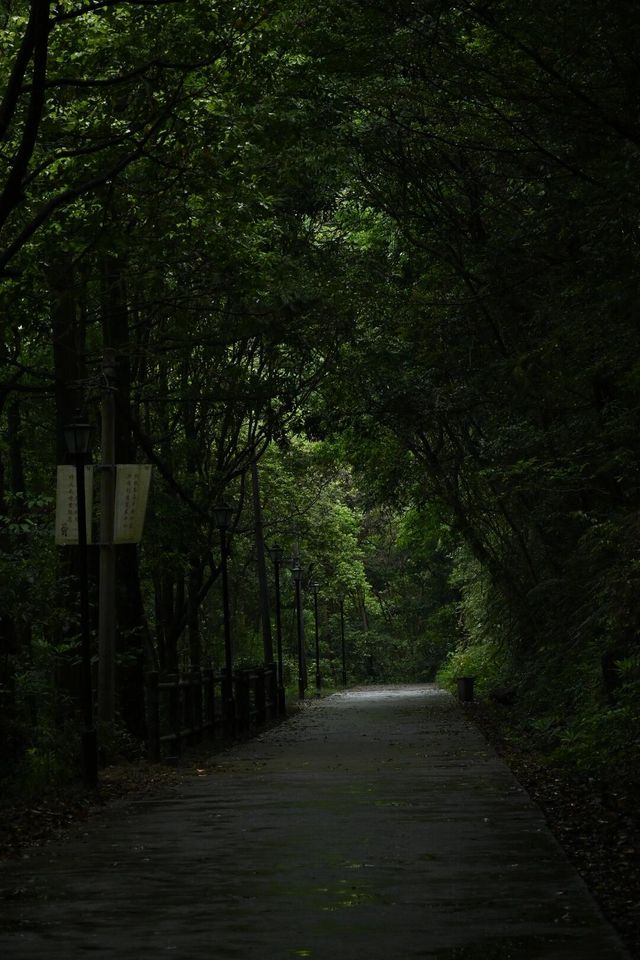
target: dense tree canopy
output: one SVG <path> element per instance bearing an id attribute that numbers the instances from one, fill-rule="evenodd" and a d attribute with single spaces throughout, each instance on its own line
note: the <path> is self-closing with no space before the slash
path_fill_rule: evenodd
<path id="1" fill-rule="evenodd" d="M 116 459 L 153 463 L 154 484 L 144 543 L 119 549 L 118 640 L 123 718 L 137 737 L 144 722 L 125 706 L 144 669 L 220 661 L 219 552 L 210 506 L 224 495 L 237 502 L 232 568 L 240 659 L 260 657 L 259 626 L 249 469 L 256 460 L 262 476 L 265 536 L 301 550 L 310 579 L 317 575 L 325 590 L 324 656 L 333 663 L 338 594 L 347 593 L 353 675 L 359 679 L 426 678 L 476 671 L 485 686 L 508 685 L 535 727 L 577 758 L 623 759 L 638 742 L 632 707 L 640 681 L 638 643 L 638 243 L 638 14 L 635 3 L 432 0 L 269 4 L 152 0 L 6 0 L 0 11 L 0 302 L 4 337 L 0 377 L 0 548 L 3 723 L 10 734 L 12 763 L 30 746 L 26 718 L 39 688 L 42 729 L 66 723 L 70 711 L 54 706 L 61 691 L 73 701 L 72 663 L 77 635 L 73 562 L 52 544 L 53 465 L 64 460 L 62 428 L 79 404 L 98 423 L 104 348 L 116 350 Z"/>

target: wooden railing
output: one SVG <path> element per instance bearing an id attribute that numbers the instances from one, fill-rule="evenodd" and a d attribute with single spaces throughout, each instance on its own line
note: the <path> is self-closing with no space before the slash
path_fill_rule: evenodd
<path id="1" fill-rule="evenodd" d="M 157 762 L 167 755 L 179 756 L 184 747 L 196 744 L 206 736 L 222 740 L 230 735 L 245 737 L 252 735 L 261 727 L 278 717 L 277 678 L 275 666 L 239 669 L 233 676 L 234 722 L 230 730 L 228 718 L 224 716 L 223 694 L 225 674 L 210 669 L 163 677 L 156 672 L 148 673 L 146 685 L 147 736 L 147 754 L 149 759 Z"/>
<path id="2" fill-rule="evenodd" d="M 252 668 L 237 670 L 234 677 L 234 691 L 236 707 L 237 729 L 240 736 L 250 736 L 259 728 L 277 716 L 277 676 L 275 667 L 272 665 L 267 667 Z"/>

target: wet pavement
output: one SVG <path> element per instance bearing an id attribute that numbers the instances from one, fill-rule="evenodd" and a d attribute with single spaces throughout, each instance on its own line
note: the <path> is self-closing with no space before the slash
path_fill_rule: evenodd
<path id="1" fill-rule="evenodd" d="M 288 723 L 217 757 L 213 773 L 163 795 L 115 810 L 66 843 L 50 846 L 25 860 L 0 865 L 0 956 L 6 960 L 71 960 L 91 954 L 128 960 L 174 956 L 194 960 L 326 958 L 330 960 L 408 960 L 415 957 L 444 960 L 621 960 L 628 956 L 548 830 L 541 814 L 451 696 L 430 685 L 358 689 L 313 703 Z"/>

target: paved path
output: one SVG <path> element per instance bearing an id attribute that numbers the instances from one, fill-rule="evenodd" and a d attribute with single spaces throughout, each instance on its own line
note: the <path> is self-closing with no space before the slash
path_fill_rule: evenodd
<path id="1" fill-rule="evenodd" d="M 293 960 L 299 956 L 325 960 L 404 960 L 415 957 L 442 960 L 622 960 L 626 954 L 546 828 L 539 812 L 452 698 L 432 686 L 365 689 L 337 695 L 308 707 L 299 717 L 255 740 L 219 756 L 214 773 L 151 802 L 143 801 L 86 828 L 86 834 L 1 869 L 0 955 L 6 960 L 71 960 L 93 954 L 125 960 L 148 960 L 166 955 L 193 960 Z"/>

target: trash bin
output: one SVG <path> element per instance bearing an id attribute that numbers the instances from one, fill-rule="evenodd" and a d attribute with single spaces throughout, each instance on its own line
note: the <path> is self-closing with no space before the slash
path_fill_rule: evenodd
<path id="1" fill-rule="evenodd" d="M 474 677 L 457 677 L 458 697 L 459 701 L 464 702 L 472 702 L 474 698 Z"/>

